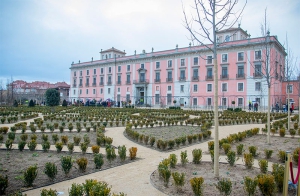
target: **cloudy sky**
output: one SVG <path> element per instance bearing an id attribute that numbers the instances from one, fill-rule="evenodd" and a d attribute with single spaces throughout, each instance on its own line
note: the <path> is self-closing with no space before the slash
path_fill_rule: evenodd
<path id="1" fill-rule="evenodd" d="M 96 60 L 100 59 L 99 51 L 113 47 L 126 51 L 127 55 L 133 55 L 135 50 L 139 53 L 143 50 L 150 52 L 152 47 L 157 51 L 175 48 L 176 44 L 180 47 L 187 47 L 190 41 L 188 31 L 184 28 L 182 7 L 189 13 L 194 0 L 0 0 L 0 81 L 6 83 L 7 79 L 33 81 L 39 80 L 52 82 L 63 81 L 70 83 L 69 70 L 72 61 L 79 62 L 90 61 L 92 57 Z M 260 26 L 263 20 L 265 7 L 267 8 L 268 20 L 271 35 L 277 35 L 280 42 L 286 46 L 286 33 L 288 37 L 289 47 L 298 59 L 298 65 L 300 61 L 300 39 L 299 35 L 300 25 L 300 0 L 249 0 L 242 16 L 241 27 L 254 37 L 261 36 Z M 239 0 L 240 7 L 245 0 Z"/>

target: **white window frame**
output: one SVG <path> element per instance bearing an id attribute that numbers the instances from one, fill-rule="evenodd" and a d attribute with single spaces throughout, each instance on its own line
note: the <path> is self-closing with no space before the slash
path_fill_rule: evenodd
<path id="1" fill-rule="evenodd" d="M 254 53 L 254 59 L 257 60 L 261 60 L 262 58 L 262 50 L 255 50 Z M 260 52 L 260 58 L 256 58 L 257 56 L 256 57 L 256 52 Z"/>
<path id="2" fill-rule="evenodd" d="M 172 60 L 168 60 L 168 68 L 171 68 L 172 66 Z"/>
<path id="3" fill-rule="evenodd" d="M 94 69 L 94 75 L 96 75 L 96 69 Z"/>
<path id="4" fill-rule="evenodd" d="M 87 96 L 89 92 L 87 91 L 90 89 L 86 89 L 86 94 Z"/>
<path id="5" fill-rule="evenodd" d="M 213 64 L 213 56 L 211 55 L 207 55 L 206 58 L 207 64 Z"/>
<path id="6" fill-rule="evenodd" d="M 172 86 L 170 85 L 168 86 L 167 87 L 167 91 L 171 91 L 172 90 Z"/>
<path id="7" fill-rule="evenodd" d="M 207 106 L 212 106 L 213 104 L 213 103 L 212 99 L 213 101 L 212 97 L 207 97 L 206 102 L 206 104 Z M 210 102 L 211 104 L 210 105 L 208 104 L 209 102 L 208 101 L 210 98 Z"/>
<path id="8" fill-rule="evenodd" d="M 238 82 L 237 85 L 237 91 L 240 92 L 244 92 L 244 83 L 242 82 Z M 239 90 L 239 84 L 242 84 L 242 90 Z"/>
<path id="9" fill-rule="evenodd" d="M 130 71 L 130 64 L 128 64 L 127 67 L 127 72 Z"/>
<path id="10" fill-rule="evenodd" d="M 255 82 L 255 91 L 261 91 L 262 85 L 261 87 L 261 82 Z M 259 83 L 260 83 L 259 89 L 256 88 L 256 84 Z"/>
<path id="11" fill-rule="evenodd" d="M 93 94 L 96 94 L 96 90 L 94 88 L 93 90 Z"/>
<path id="12" fill-rule="evenodd" d="M 228 92 L 228 84 L 229 83 L 225 82 L 221 84 L 221 92 Z M 226 83 L 226 90 L 223 89 L 223 85 L 225 85 Z"/>
<path id="13" fill-rule="evenodd" d="M 103 88 L 100 89 L 100 94 L 103 94 Z"/>
<path id="14" fill-rule="evenodd" d="M 194 57 L 193 60 L 193 65 L 199 65 L 199 57 Z M 195 59 L 197 59 L 197 63 L 195 63 Z"/>
<path id="15" fill-rule="evenodd" d="M 183 93 L 184 91 L 184 85 L 180 85 L 180 92 Z"/>
<path id="16" fill-rule="evenodd" d="M 238 97 L 237 99 L 237 103 L 238 107 L 240 107 L 244 106 L 244 98 L 242 97 Z M 239 100 L 242 99 L 242 103 L 240 104 L 239 105 Z"/>
<path id="17" fill-rule="evenodd" d="M 198 98 L 197 97 L 193 97 L 193 106 L 197 106 L 198 104 Z M 196 100 L 197 101 L 195 101 L 195 100 Z M 196 102 L 196 105 L 195 103 Z"/>
<path id="18" fill-rule="evenodd" d="M 206 92 L 214 92 L 213 91 L 213 85 L 211 83 L 207 83 L 206 88 Z M 211 86 L 211 90 L 209 91 L 209 87 L 208 89 L 209 84 Z"/>
<path id="19" fill-rule="evenodd" d="M 110 88 L 108 88 L 108 94 L 110 94 Z"/>
<path id="20" fill-rule="evenodd" d="M 293 94 L 293 84 L 287 84 L 286 87 L 286 93 L 289 94 Z M 289 88 L 290 86 L 290 90 Z"/>
<path id="21" fill-rule="evenodd" d="M 241 52 L 237 52 L 237 61 L 239 62 L 243 62 L 245 58 L 245 52 L 243 51 L 239 51 Z M 243 59 L 241 60 L 239 60 L 239 54 L 242 53 L 243 55 Z"/>
<path id="22" fill-rule="evenodd" d="M 183 66 L 181 67 L 185 66 L 185 59 L 183 58 L 184 59 L 180 59 L 180 66 Z"/>
<path id="23" fill-rule="evenodd" d="M 198 92 L 198 86 L 199 85 L 195 84 L 193 86 L 193 92 Z M 195 88 L 196 86 L 196 90 Z"/>
<path id="24" fill-rule="evenodd" d="M 141 63 L 140 66 L 141 69 L 144 69 L 145 65 L 144 63 Z"/>
<path id="25" fill-rule="evenodd" d="M 155 67 L 156 69 L 160 69 L 160 62 L 158 61 L 156 62 L 155 63 Z"/>
<path id="26" fill-rule="evenodd" d="M 222 54 L 221 55 L 221 62 L 223 63 L 227 63 L 228 61 L 228 53 L 224 53 Z M 223 59 L 223 54 L 225 56 L 226 54 L 226 60 Z"/>

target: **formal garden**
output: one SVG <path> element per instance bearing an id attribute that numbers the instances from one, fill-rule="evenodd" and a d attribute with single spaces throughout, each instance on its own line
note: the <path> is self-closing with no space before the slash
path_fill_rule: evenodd
<path id="1" fill-rule="evenodd" d="M 226 157 L 227 162 L 221 164 L 220 169 L 227 177 L 217 182 L 213 177 L 212 163 L 200 161 L 203 154 L 213 157 L 213 148 L 214 144 L 212 140 L 213 112 L 207 111 L 160 109 L 117 108 L 60 106 L 54 107 L 36 106 L 34 107 L 6 107 L 0 108 L 0 145 L 0 172 L 1 194 L 11 194 L 71 179 L 141 160 L 137 155 L 138 147 L 143 146 L 159 152 L 167 151 L 172 154 L 162 161 L 151 176 L 151 182 L 155 187 L 169 195 L 208 195 L 217 191 L 222 193 L 224 187 L 229 186 L 233 196 L 245 190 L 246 183 L 255 184 L 260 188 L 254 188 L 257 194 L 264 194 L 261 189 L 259 182 L 260 177 L 273 182 L 277 193 L 281 189 L 280 180 L 275 177 L 281 175 L 286 150 L 291 150 L 295 168 L 297 166 L 300 129 L 297 122 L 298 116 L 292 116 L 290 124 L 291 128 L 287 132 L 288 124 L 287 113 L 271 113 L 271 121 L 272 145 L 265 144 L 267 128 L 246 130 L 235 134 L 231 134 L 219 141 L 220 155 Z M 247 124 L 266 124 L 268 114 L 260 112 L 247 112 L 219 111 L 219 126 L 231 126 Z M 111 193 L 110 186 L 104 182 L 90 180 L 83 184 L 73 184 L 69 191 L 69 195 L 94 195 L 89 193 L 100 189 L 108 195 L 126 195 L 122 193 Z M 135 143 L 135 146 L 113 145 L 114 138 L 105 135 L 105 129 L 124 126 L 124 136 Z M 193 149 L 193 160 L 185 159 L 187 153 L 183 148 L 204 143 L 207 142 L 207 149 Z M 266 166 L 271 161 L 273 172 L 266 172 Z M 260 168 L 252 168 L 254 160 L 259 161 Z M 180 158 L 171 152 L 182 149 Z M 237 159 L 244 160 L 244 165 L 236 164 Z M 44 190 L 45 194 L 49 191 L 55 192 L 55 190 Z"/>

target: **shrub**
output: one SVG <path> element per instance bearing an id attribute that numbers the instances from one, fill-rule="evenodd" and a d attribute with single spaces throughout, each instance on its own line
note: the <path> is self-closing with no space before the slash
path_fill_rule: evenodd
<path id="1" fill-rule="evenodd" d="M 213 150 L 214 150 L 214 141 L 209 141 L 208 144 L 208 151 Z"/>
<path id="2" fill-rule="evenodd" d="M 62 156 L 61 158 L 61 162 L 62 170 L 64 171 L 65 175 L 68 175 L 73 165 L 72 158 L 71 156 Z"/>
<path id="3" fill-rule="evenodd" d="M 274 176 L 269 174 L 262 174 L 257 176 L 258 182 L 258 186 L 261 191 L 262 194 L 265 195 L 270 195 L 268 196 L 274 195 L 274 194 L 276 190 L 276 186 L 274 178 Z"/>
<path id="4" fill-rule="evenodd" d="M 195 177 L 191 179 L 190 182 L 193 192 L 195 196 L 203 196 L 203 185 L 204 181 L 203 177 Z"/>
<path id="5" fill-rule="evenodd" d="M 83 196 L 84 194 L 84 190 L 83 185 L 74 183 L 71 185 L 71 189 L 69 191 L 68 189 L 69 196 Z"/>
<path id="6" fill-rule="evenodd" d="M 30 151 L 34 151 L 37 145 L 37 144 L 36 140 L 31 140 L 31 141 L 27 143 L 27 145 Z"/>
<path id="7" fill-rule="evenodd" d="M 22 134 L 20 137 L 20 138 L 22 141 L 26 141 L 28 139 L 28 135 L 26 134 Z"/>
<path id="8" fill-rule="evenodd" d="M 250 153 L 247 154 L 246 152 L 244 155 L 244 161 L 246 168 L 251 169 L 252 169 L 254 163 L 254 159 L 252 154 Z"/>
<path id="9" fill-rule="evenodd" d="M 177 163 L 177 158 L 176 154 L 170 154 L 169 156 L 170 166 L 171 168 L 175 168 Z"/>
<path id="10" fill-rule="evenodd" d="M 9 132 L 8 135 L 8 139 L 12 140 L 13 142 L 15 139 L 15 133 L 13 132 Z"/>
<path id="11" fill-rule="evenodd" d="M 61 135 L 61 140 L 64 145 L 66 145 L 68 142 L 68 136 L 64 135 L 62 137 Z"/>
<path id="12" fill-rule="evenodd" d="M 4 178 L 4 176 L 0 175 L 0 195 L 5 195 L 6 188 L 8 187 L 8 179 L 7 174 Z"/>
<path id="13" fill-rule="evenodd" d="M 31 140 L 37 140 L 37 135 L 36 134 L 32 134 L 31 136 Z"/>
<path id="14" fill-rule="evenodd" d="M 26 144 L 26 142 L 22 140 L 21 139 L 18 143 L 18 149 L 21 151 L 23 151 Z"/>
<path id="15" fill-rule="evenodd" d="M 88 144 L 86 145 L 90 144 L 90 138 L 86 135 L 85 134 L 83 138 L 84 142 L 84 143 Z"/>
<path id="16" fill-rule="evenodd" d="M 265 154 L 265 158 L 268 159 L 270 159 L 272 155 L 273 151 L 274 150 L 270 150 L 266 149 L 264 150 Z"/>
<path id="17" fill-rule="evenodd" d="M 234 166 L 236 159 L 236 153 L 233 151 L 229 151 L 227 154 L 227 158 L 226 159 L 230 165 L 230 166 Z"/>
<path id="18" fill-rule="evenodd" d="M 292 156 L 294 161 L 297 165 L 300 164 L 298 161 L 299 161 L 299 152 L 300 154 L 299 150 L 300 152 L 300 147 L 297 147 L 293 152 Z"/>
<path id="19" fill-rule="evenodd" d="M 57 134 L 52 134 L 52 138 L 54 145 L 59 139 Z"/>
<path id="20" fill-rule="evenodd" d="M 88 145 L 84 142 L 80 144 L 80 148 L 83 154 L 85 154 L 88 147 Z"/>
<path id="21" fill-rule="evenodd" d="M 74 149 L 74 143 L 68 143 L 67 146 L 68 150 L 70 154 L 73 153 Z"/>
<path id="22" fill-rule="evenodd" d="M 277 154 L 280 162 L 284 163 L 285 161 L 286 156 L 286 152 L 281 150 L 279 150 L 278 154 Z"/>
<path id="23" fill-rule="evenodd" d="M 190 144 L 191 144 L 193 140 L 193 135 L 188 135 L 187 137 L 189 145 Z"/>
<path id="24" fill-rule="evenodd" d="M 296 130 L 294 129 L 290 129 L 289 131 L 291 136 L 292 136 L 293 139 L 296 133 Z"/>
<path id="25" fill-rule="evenodd" d="M 42 148 L 44 152 L 48 152 L 50 148 L 50 146 L 51 146 L 49 141 L 46 141 L 42 143 Z"/>
<path id="26" fill-rule="evenodd" d="M 192 151 L 193 159 L 193 163 L 196 164 L 200 164 L 201 163 L 202 155 L 202 150 L 200 149 L 195 149 Z"/>
<path id="27" fill-rule="evenodd" d="M 172 174 L 172 175 L 175 185 L 177 189 L 180 189 L 180 187 L 184 186 L 185 180 L 185 173 L 181 173 L 175 172 L 173 173 Z"/>
<path id="28" fill-rule="evenodd" d="M 257 152 L 257 147 L 255 146 L 249 146 L 249 152 L 253 155 L 251 156 L 256 157 L 258 155 Z"/>
<path id="29" fill-rule="evenodd" d="M 91 148 L 93 153 L 96 154 L 98 154 L 100 150 L 100 146 L 96 145 L 93 145 Z"/>
<path id="30" fill-rule="evenodd" d="M 137 147 L 132 147 L 129 149 L 130 155 L 130 159 L 132 160 L 136 158 L 137 151 Z"/>
<path id="31" fill-rule="evenodd" d="M 78 146 L 81 140 L 81 137 L 80 136 L 76 137 L 78 136 L 74 136 L 73 139 L 75 145 Z"/>
<path id="32" fill-rule="evenodd" d="M 53 189 L 48 190 L 46 189 L 42 189 L 41 192 L 41 196 L 57 196 L 58 194 L 56 190 L 51 190 Z"/>
<path id="33" fill-rule="evenodd" d="M 161 177 L 162 177 L 164 181 L 164 184 L 167 188 L 168 186 L 169 180 L 171 175 L 171 171 L 169 169 L 167 165 L 160 163 L 158 167 L 159 173 Z"/>
<path id="34" fill-rule="evenodd" d="M 275 182 L 278 190 L 280 192 L 282 192 L 283 188 L 284 177 L 285 167 L 279 164 L 273 164 L 272 167 L 272 174 L 274 177 Z"/>
<path id="35" fill-rule="evenodd" d="M 173 140 L 169 140 L 168 143 L 169 149 L 173 149 L 174 145 L 175 145 L 175 141 Z"/>
<path id="36" fill-rule="evenodd" d="M 83 157 L 78 159 L 77 158 L 76 162 L 78 166 L 80 171 L 83 172 L 87 171 L 86 170 L 86 169 L 88 162 L 87 158 Z"/>
<path id="37" fill-rule="evenodd" d="M 279 135 L 282 137 L 286 136 L 285 135 L 285 131 L 286 133 L 285 128 L 281 128 L 279 131 Z"/>
<path id="38" fill-rule="evenodd" d="M 187 164 L 185 163 L 188 163 L 187 155 L 187 151 L 181 151 L 181 163 L 183 166 Z"/>
<path id="39" fill-rule="evenodd" d="M 44 173 L 53 181 L 57 174 L 57 168 L 55 164 L 55 163 L 48 162 L 45 164 Z"/>
<path id="40" fill-rule="evenodd" d="M 1 127 L 0 129 L 0 133 L 7 134 L 7 133 L 9 129 L 9 127 Z"/>
<path id="41" fill-rule="evenodd" d="M 266 174 L 268 170 L 268 161 L 263 159 L 261 160 L 259 160 L 259 164 L 260 170 L 262 173 Z"/>
<path id="42" fill-rule="evenodd" d="M 92 189 L 89 192 L 91 196 L 109 196 L 110 194 L 111 189 L 112 188 L 108 187 L 108 184 L 104 182 L 97 182 L 93 187 L 92 185 Z"/>
<path id="43" fill-rule="evenodd" d="M 63 143 L 61 142 L 56 142 L 55 146 L 58 153 L 61 152 L 63 147 Z"/>
<path id="44" fill-rule="evenodd" d="M 25 185 L 28 186 L 32 186 L 35 179 L 36 179 L 38 171 L 37 165 L 33 165 L 35 166 L 31 166 L 25 170 L 23 174 L 24 178 Z"/>
<path id="45" fill-rule="evenodd" d="M 212 163 L 214 163 L 214 150 L 210 150 L 209 152 L 211 157 Z"/>
<path id="46" fill-rule="evenodd" d="M 48 135 L 46 134 L 42 134 L 41 139 L 44 141 L 48 141 Z"/>
<path id="47" fill-rule="evenodd" d="M 183 145 L 187 144 L 186 143 L 186 138 L 187 140 L 186 136 L 182 136 L 181 139 L 182 146 Z"/>
<path id="48" fill-rule="evenodd" d="M 119 146 L 118 149 L 118 154 L 119 156 L 121 161 L 125 161 L 126 157 L 126 148 L 124 144 L 123 146 Z"/>
<path id="49" fill-rule="evenodd" d="M 258 182 L 256 178 L 252 179 L 251 177 L 247 176 L 245 176 L 244 179 L 244 189 L 248 196 L 254 196 L 255 192 Z"/>
<path id="50" fill-rule="evenodd" d="M 106 157 L 108 160 L 110 164 L 111 162 L 112 161 L 116 158 L 115 150 L 114 147 L 113 147 L 109 145 L 107 145 L 106 148 Z"/>
<path id="51" fill-rule="evenodd" d="M 222 144 L 222 147 L 226 155 L 231 149 L 231 145 L 229 143 L 226 143 Z"/>
<path id="52" fill-rule="evenodd" d="M 94 154 L 94 161 L 96 169 L 101 169 L 101 168 L 104 163 L 103 156 L 100 152 L 100 154 Z"/>
<path id="53" fill-rule="evenodd" d="M 220 191 L 220 193 L 225 195 L 227 196 L 228 194 L 229 196 L 232 190 L 232 181 L 231 183 L 230 179 L 226 179 L 222 178 L 224 179 L 219 180 L 217 184 L 215 184 L 216 188 Z"/>
<path id="54" fill-rule="evenodd" d="M 237 145 L 236 149 L 237 147 L 237 153 L 238 155 L 242 155 L 242 154 L 244 151 L 243 147 L 244 149 L 244 145 L 242 144 L 238 144 L 240 145 Z"/>
<path id="55" fill-rule="evenodd" d="M 89 195 L 93 187 L 94 186 L 98 183 L 97 180 L 90 179 L 86 179 L 85 181 L 86 182 L 82 184 L 83 186 L 84 192 L 87 194 L 85 195 Z"/>

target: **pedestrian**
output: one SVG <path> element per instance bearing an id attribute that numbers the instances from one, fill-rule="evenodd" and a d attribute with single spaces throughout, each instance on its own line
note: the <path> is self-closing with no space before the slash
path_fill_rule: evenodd
<path id="1" fill-rule="evenodd" d="M 249 101 L 249 111 L 251 111 L 251 107 L 252 107 L 251 101 Z"/>
<path id="2" fill-rule="evenodd" d="M 292 114 L 294 110 L 294 103 L 292 103 Z"/>
<path id="3" fill-rule="evenodd" d="M 279 106 L 278 101 L 275 106 L 277 112 L 279 112 Z"/>

